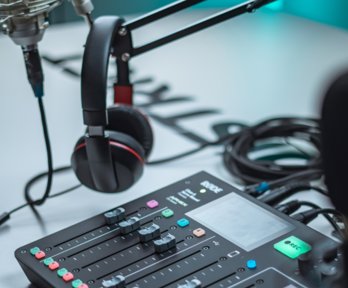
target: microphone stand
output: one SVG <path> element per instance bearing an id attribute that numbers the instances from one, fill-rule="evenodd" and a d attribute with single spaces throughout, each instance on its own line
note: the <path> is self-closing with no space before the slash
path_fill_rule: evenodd
<path id="1" fill-rule="evenodd" d="M 224 10 L 196 22 L 161 38 L 137 47 L 133 47 L 131 32 L 146 25 L 165 17 L 171 15 L 205 1 L 206 0 L 179 0 L 151 12 L 133 20 L 123 23 L 119 30 L 115 42 L 115 50 L 112 55 L 116 57 L 116 62 L 118 74 L 116 82 L 114 85 L 114 102 L 117 103 L 132 105 L 133 91 L 129 78 L 129 60 L 134 57 L 192 34 L 235 17 L 247 13 L 252 13 L 257 9 L 265 5 L 275 1 L 276 0 L 251 0 Z"/>

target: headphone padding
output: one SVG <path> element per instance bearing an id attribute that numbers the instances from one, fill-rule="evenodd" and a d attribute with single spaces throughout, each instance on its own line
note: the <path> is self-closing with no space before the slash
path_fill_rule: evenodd
<path id="1" fill-rule="evenodd" d="M 109 137 L 112 161 L 114 166 L 115 176 L 118 184 L 117 191 L 102 191 L 98 190 L 92 179 L 92 177 L 87 156 L 85 143 L 85 135 L 78 140 L 71 158 L 71 163 L 77 177 L 82 184 L 94 190 L 102 192 L 120 192 L 129 188 L 139 179 L 143 172 L 144 154 L 145 156 L 144 150 L 140 144 L 130 136 L 120 132 L 110 131 L 106 131 Z"/>
<path id="2" fill-rule="evenodd" d="M 145 154 L 146 159 L 149 155 L 153 146 L 153 134 L 151 126 L 146 116 L 136 109 L 130 106 L 124 105 L 116 105 L 108 108 L 108 120 L 109 124 L 107 125 L 106 129 L 110 131 L 123 132 L 121 133 L 127 134 L 134 138 L 143 147 Z"/>

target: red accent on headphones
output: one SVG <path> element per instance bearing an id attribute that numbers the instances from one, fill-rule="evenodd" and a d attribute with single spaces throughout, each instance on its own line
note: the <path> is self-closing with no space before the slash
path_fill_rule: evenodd
<path id="1" fill-rule="evenodd" d="M 134 155 L 142 164 L 144 164 L 144 160 L 136 151 L 129 147 L 121 143 L 114 141 L 109 141 L 110 145 L 115 146 L 122 148 L 127 151 Z M 83 142 L 75 148 L 75 151 L 77 151 L 82 148 L 86 146 L 86 144 L 87 143 Z"/>

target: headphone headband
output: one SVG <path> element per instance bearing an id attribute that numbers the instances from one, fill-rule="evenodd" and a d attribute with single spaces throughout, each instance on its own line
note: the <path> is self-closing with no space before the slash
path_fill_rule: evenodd
<path id="1" fill-rule="evenodd" d="M 106 107 L 107 83 L 107 77 L 109 60 L 112 49 L 116 46 L 115 41 L 115 37 L 123 22 L 121 18 L 113 16 L 104 16 L 96 19 L 89 33 L 83 57 L 81 91 L 84 124 L 88 126 L 105 126 L 108 124 Z"/>

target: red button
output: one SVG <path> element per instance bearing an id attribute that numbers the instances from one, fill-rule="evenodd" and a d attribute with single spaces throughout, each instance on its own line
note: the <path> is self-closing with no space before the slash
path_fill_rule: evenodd
<path id="1" fill-rule="evenodd" d="M 40 251 L 35 254 L 35 258 L 38 260 L 40 260 L 44 258 L 45 258 L 46 254 L 42 251 Z"/>
<path id="2" fill-rule="evenodd" d="M 53 262 L 48 266 L 51 271 L 53 271 L 57 269 L 58 267 L 59 269 L 59 263 L 55 261 Z"/>
<path id="3" fill-rule="evenodd" d="M 65 282 L 68 282 L 74 279 L 74 275 L 70 272 L 67 273 L 62 277 Z"/>
<path id="4" fill-rule="evenodd" d="M 88 288 L 90 287 L 86 284 L 81 284 L 81 285 L 77 287 L 79 288 Z"/>

